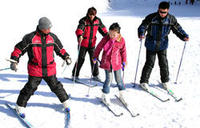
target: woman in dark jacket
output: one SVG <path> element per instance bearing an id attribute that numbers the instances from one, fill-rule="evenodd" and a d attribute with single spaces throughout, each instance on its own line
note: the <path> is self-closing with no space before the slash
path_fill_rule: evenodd
<path id="1" fill-rule="evenodd" d="M 103 23 L 102 23 L 101 19 L 96 16 L 97 11 L 94 7 L 90 7 L 92 8 L 89 8 L 86 16 L 82 18 L 79 22 L 78 29 L 77 27 L 76 33 L 78 41 L 78 46 L 80 47 L 79 52 L 78 60 L 74 66 L 74 68 L 72 72 L 72 76 L 78 79 L 79 75 L 79 73 L 84 62 L 87 51 L 89 54 L 91 67 L 92 73 L 94 80 L 100 80 L 98 76 L 99 75 L 98 64 L 93 65 L 92 59 L 95 47 L 96 42 L 96 38 L 97 30 L 103 36 L 107 35 L 107 30 Z"/>

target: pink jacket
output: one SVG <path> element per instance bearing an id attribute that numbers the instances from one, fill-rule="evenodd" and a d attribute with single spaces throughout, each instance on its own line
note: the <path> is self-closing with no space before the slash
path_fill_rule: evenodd
<path id="1" fill-rule="evenodd" d="M 104 49 L 101 62 L 100 63 L 100 67 L 106 70 L 110 70 L 110 66 L 112 65 L 112 69 L 115 71 L 116 71 L 122 68 L 122 63 L 127 61 L 126 49 L 125 42 L 124 38 L 120 36 L 117 40 L 113 41 L 112 41 L 108 35 L 104 37 L 103 38 L 97 46 L 94 53 L 94 58 L 98 58 L 99 55 L 102 49 Z"/>

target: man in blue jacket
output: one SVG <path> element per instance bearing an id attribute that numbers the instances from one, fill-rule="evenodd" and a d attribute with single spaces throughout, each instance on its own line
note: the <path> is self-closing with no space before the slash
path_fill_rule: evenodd
<path id="1" fill-rule="evenodd" d="M 146 51 L 146 61 L 142 71 L 142 75 L 140 81 L 140 85 L 144 90 L 148 89 L 148 84 L 150 75 L 155 63 L 156 55 L 158 56 L 159 63 L 160 69 L 161 81 L 164 88 L 167 88 L 167 83 L 169 80 L 169 74 L 167 57 L 168 39 L 168 35 L 172 29 L 172 32 L 176 34 L 180 39 L 184 41 L 188 41 L 189 37 L 179 24 L 174 16 L 168 13 L 169 11 L 169 3 L 164 1 L 159 4 L 158 11 L 147 16 L 142 22 L 138 29 L 138 35 L 141 40 L 145 38 L 145 33 L 147 32 L 145 43 Z"/>

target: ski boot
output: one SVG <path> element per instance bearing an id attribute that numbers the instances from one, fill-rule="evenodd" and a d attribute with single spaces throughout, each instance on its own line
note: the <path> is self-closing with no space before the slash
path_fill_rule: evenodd
<path id="1" fill-rule="evenodd" d="M 16 105 L 15 109 L 17 113 L 21 118 L 25 118 L 25 112 L 24 111 L 25 109 L 26 108 L 18 105 Z"/>
<path id="2" fill-rule="evenodd" d="M 111 104 L 110 99 L 110 95 L 108 94 L 103 93 L 102 95 L 102 99 L 101 99 L 103 103 L 104 103 L 109 106 Z"/>
<path id="3" fill-rule="evenodd" d="M 162 83 L 163 88 L 166 90 L 168 89 L 168 82 L 164 82 L 166 83 Z"/>
<path id="4" fill-rule="evenodd" d="M 79 77 L 80 76 L 74 76 L 76 77 L 72 76 L 72 80 L 76 80 L 74 81 L 79 80 L 80 80 Z"/>
<path id="5" fill-rule="evenodd" d="M 62 103 L 64 108 L 65 113 L 66 112 L 69 112 L 70 110 L 68 106 L 67 100 Z"/>
<path id="6" fill-rule="evenodd" d="M 125 100 L 124 97 L 125 90 L 120 90 L 119 93 L 119 98 L 121 101 L 121 103 L 122 101 L 124 105 L 127 106 L 128 106 L 128 105 Z"/>
<path id="7" fill-rule="evenodd" d="M 97 81 L 101 82 L 101 80 L 99 76 L 93 76 L 93 78 L 91 78 L 95 81 Z"/>
<path id="8" fill-rule="evenodd" d="M 64 112 L 66 113 L 66 119 L 68 123 L 70 119 L 70 108 L 68 106 L 67 100 L 62 103 L 64 108 Z"/>
<path id="9" fill-rule="evenodd" d="M 141 82 L 140 87 L 146 91 L 150 88 L 149 87 L 147 83 L 142 83 Z"/>

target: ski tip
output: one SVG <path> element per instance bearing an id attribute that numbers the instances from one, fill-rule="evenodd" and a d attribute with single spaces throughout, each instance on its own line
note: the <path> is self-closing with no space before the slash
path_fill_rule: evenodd
<path id="1" fill-rule="evenodd" d="M 178 102 L 182 100 L 184 99 L 181 98 L 174 101 Z"/>
<path id="2" fill-rule="evenodd" d="M 118 114 L 120 115 L 116 115 L 114 116 L 119 117 L 123 115 L 123 113 Z"/>
<path id="3" fill-rule="evenodd" d="M 132 115 L 132 117 L 136 117 L 140 115 L 138 112 L 136 115 Z"/>
<path id="4" fill-rule="evenodd" d="M 169 97 L 168 100 L 167 98 L 164 102 L 170 101 Z"/>
<path id="5" fill-rule="evenodd" d="M 10 108 L 12 108 L 10 104 L 7 102 L 6 101 L 5 105 Z"/>

